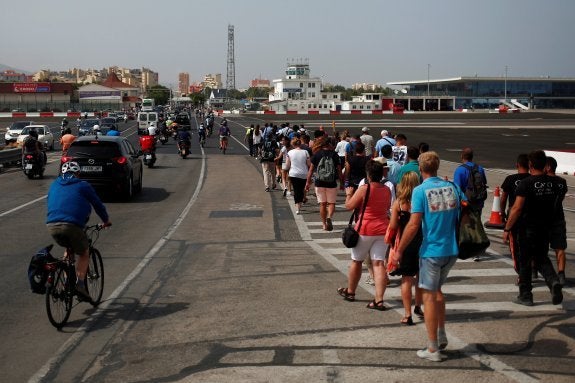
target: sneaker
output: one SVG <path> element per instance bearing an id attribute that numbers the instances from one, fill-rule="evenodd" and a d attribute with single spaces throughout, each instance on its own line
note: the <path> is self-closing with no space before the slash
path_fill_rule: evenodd
<path id="1" fill-rule="evenodd" d="M 373 286 L 375 285 L 375 283 L 372 277 L 370 276 L 368 276 L 365 281 L 365 284 Z"/>
<path id="2" fill-rule="evenodd" d="M 333 225 L 331 219 L 332 218 L 326 218 L 326 230 L 328 231 L 332 231 L 333 229 Z"/>
<path id="3" fill-rule="evenodd" d="M 291 196 L 292 194 L 289 190 L 286 194 L 287 196 Z"/>
<path id="4" fill-rule="evenodd" d="M 268 187 L 266 187 L 265 190 L 265 192 L 270 192 L 270 188 Z"/>
<path id="5" fill-rule="evenodd" d="M 430 352 L 426 347 L 425 349 L 417 351 L 417 356 L 420 358 L 435 362 L 441 362 L 442 360 L 441 354 L 440 354 L 439 350 L 434 351 L 436 352 Z"/>
<path id="6" fill-rule="evenodd" d="M 512 302 L 514 303 L 526 306 L 533 306 L 533 302 L 532 298 L 524 298 L 520 296 L 519 296 Z"/>
<path id="7" fill-rule="evenodd" d="M 558 276 L 559 282 L 562 286 L 565 286 L 565 273 L 563 272 L 558 272 Z"/>
<path id="8" fill-rule="evenodd" d="M 447 336 L 444 334 L 440 333 L 439 335 L 438 333 L 438 346 L 439 350 L 445 350 L 448 344 Z"/>
<path id="9" fill-rule="evenodd" d="M 297 210 L 296 213 L 296 215 L 300 215 L 300 210 Z"/>
<path id="10" fill-rule="evenodd" d="M 91 298 L 85 284 L 79 282 L 76 286 L 76 293 L 80 301 L 86 301 L 90 302 Z"/>
<path id="11" fill-rule="evenodd" d="M 480 257 L 479 256 L 475 256 L 474 258 L 473 256 L 473 261 L 475 262 L 479 262 L 480 261 Z"/>
<path id="12" fill-rule="evenodd" d="M 555 305 L 561 304 L 563 300 L 562 285 L 558 282 L 554 282 L 551 289 L 552 295 L 552 304 Z"/>

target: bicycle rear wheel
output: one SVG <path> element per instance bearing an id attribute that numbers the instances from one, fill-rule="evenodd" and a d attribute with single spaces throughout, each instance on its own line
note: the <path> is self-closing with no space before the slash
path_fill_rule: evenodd
<path id="1" fill-rule="evenodd" d="M 95 307 L 100 303 L 103 294 L 104 282 L 104 271 L 102 258 L 100 252 L 94 248 L 90 248 L 89 264 L 86 277 L 86 286 L 89 294 L 91 298 L 91 304 Z"/>
<path id="2" fill-rule="evenodd" d="M 46 307 L 49 320 L 52 325 L 58 329 L 61 329 L 66 323 L 69 318 L 71 312 L 73 300 L 70 285 L 68 281 L 66 270 L 64 266 L 58 266 L 53 274 L 53 280 L 48 285 L 46 293 Z"/>

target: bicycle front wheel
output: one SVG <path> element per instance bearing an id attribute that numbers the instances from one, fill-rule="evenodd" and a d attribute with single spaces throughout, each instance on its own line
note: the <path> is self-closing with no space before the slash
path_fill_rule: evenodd
<path id="1" fill-rule="evenodd" d="M 103 294 L 104 282 L 104 271 L 102 258 L 100 252 L 94 248 L 90 248 L 89 264 L 86 277 L 86 286 L 89 294 L 91 298 L 91 304 L 95 307 L 100 303 Z"/>
<path id="2" fill-rule="evenodd" d="M 65 268 L 59 265 L 54 272 L 52 277 L 52 281 L 48 285 L 46 293 L 46 307 L 49 320 L 52 325 L 58 329 L 61 329 L 65 324 L 69 318 L 71 312 L 73 299 L 71 291 L 71 287 L 68 281 L 67 273 Z"/>

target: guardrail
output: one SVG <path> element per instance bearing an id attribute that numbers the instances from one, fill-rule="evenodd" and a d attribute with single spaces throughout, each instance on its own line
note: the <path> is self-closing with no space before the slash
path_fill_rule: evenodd
<path id="1" fill-rule="evenodd" d="M 14 165 L 21 161 L 21 149 L 17 148 L 15 149 L 8 149 L 0 150 L 0 169 L 8 165 Z"/>

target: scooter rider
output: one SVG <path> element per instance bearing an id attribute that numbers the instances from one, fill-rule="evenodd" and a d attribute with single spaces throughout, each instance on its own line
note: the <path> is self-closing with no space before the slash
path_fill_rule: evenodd
<path id="1" fill-rule="evenodd" d="M 186 130 L 180 130 L 177 137 L 178 139 L 178 153 L 180 152 L 180 148 L 181 144 L 183 144 L 188 148 L 192 147 L 191 146 L 191 134 Z"/>
<path id="2" fill-rule="evenodd" d="M 156 128 L 153 124 L 148 127 L 148 134 L 140 136 L 139 141 L 142 152 L 146 153 L 150 153 L 155 156 L 156 144 Z"/>
<path id="3" fill-rule="evenodd" d="M 37 131 L 32 129 L 29 133 L 28 137 L 24 141 L 22 145 L 22 156 L 29 154 L 33 155 L 36 161 L 43 167 L 46 162 L 47 158 L 46 157 L 42 143 L 38 141 L 38 135 Z"/>

